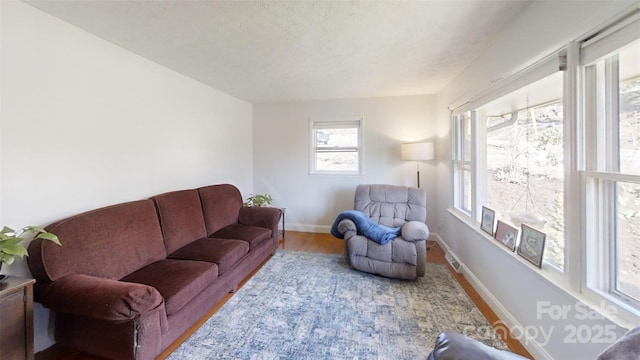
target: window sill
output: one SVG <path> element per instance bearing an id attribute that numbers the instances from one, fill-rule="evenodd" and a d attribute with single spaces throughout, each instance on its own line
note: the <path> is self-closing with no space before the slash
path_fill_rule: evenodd
<path id="1" fill-rule="evenodd" d="M 636 327 L 640 321 L 640 313 L 634 309 L 629 309 L 625 306 L 621 306 L 616 302 L 612 302 L 607 296 L 599 295 L 597 302 L 593 296 L 589 296 L 572 289 L 562 272 L 550 265 L 543 263 L 540 269 L 519 256 L 516 252 L 512 252 L 487 233 L 481 230 L 479 224 L 472 221 L 468 215 L 456 209 L 450 208 L 446 210 L 457 219 L 466 225 L 486 241 L 502 251 L 509 256 L 509 258 L 527 268 L 553 286 L 571 297 L 577 302 L 583 303 L 596 313 L 617 325 L 624 328 L 629 329 Z M 617 310 L 614 312 L 610 311 L 610 306 L 614 306 Z"/>

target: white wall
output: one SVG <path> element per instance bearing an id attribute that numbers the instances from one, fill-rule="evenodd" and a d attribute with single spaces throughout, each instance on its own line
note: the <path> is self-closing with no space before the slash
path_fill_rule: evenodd
<path id="1" fill-rule="evenodd" d="M 363 183 L 384 183 L 400 185 L 416 186 L 416 163 L 400 160 L 400 143 L 424 140 L 433 140 L 436 128 L 433 124 L 435 96 L 413 96 L 380 98 L 315 101 L 274 104 L 263 104 L 254 106 L 254 190 L 258 193 L 270 193 L 274 199 L 274 205 L 286 207 L 287 229 L 303 231 L 328 232 L 335 217 L 341 211 L 353 208 L 353 198 L 356 185 Z M 365 176 L 309 175 L 309 119 L 315 117 L 326 118 L 362 115 L 364 119 L 364 156 Z M 428 202 L 428 224 L 435 224 L 430 214 L 435 214 L 436 185 L 434 175 L 434 162 L 421 162 L 421 186 L 427 190 Z"/>
<path id="2" fill-rule="evenodd" d="M 1 93 L 0 224 L 17 228 L 27 225 L 43 225 L 73 214 L 105 205 L 145 198 L 162 192 L 219 183 L 233 183 L 246 195 L 252 191 L 252 145 L 251 136 L 252 106 L 124 50 L 22 3 L 1 1 Z M 52 344 L 52 334 L 47 329 L 48 312 L 38 306 L 36 310 L 36 352 Z M 2 272 L 25 276 L 28 272 L 24 262 L 18 262 Z"/>
<path id="3" fill-rule="evenodd" d="M 594 342 L 570 344 L 564 340 L 569 335 L 566 327 L 581 326 L 592 332 L 607 326 L 612 327 L 618 336 L 626 330 L 605 319 L 589 320 L 576 319 L 576 299 L 540 275 L 539 271 L 524 263 L 497 245 L 481 232 L 476 224 L 470 225 L 449 213 L 447 209 L 452 208 L 450 155 L 450 113 L 446 106 L 491 87 L 491 80 L 508 76 L 582 35 L 632 5 L 635 2 L 613 1 L 535 1 L 514 20 L 512 24 L 496 38 L 493 44 L 437 96 L 437 131 L 438 142 L 437 189 L 437 218 L 440 236 L 467 267 L 467 276 L 499 315 L 508 325 L 522 327 L 531 326 L 554 331 L 552 338 L 545 346 L 532 343 L 524 344 L 536 358 L 579 359 L 593 359 L 608 344 Z M 538 316 L 537 305 L 539 301 L 548 301 L 553 305 L 567 305 L 573 307 L 566 319 L 554 320 L 546 315 Z M 535 340 L 542 340 L 542 335 Z"/>

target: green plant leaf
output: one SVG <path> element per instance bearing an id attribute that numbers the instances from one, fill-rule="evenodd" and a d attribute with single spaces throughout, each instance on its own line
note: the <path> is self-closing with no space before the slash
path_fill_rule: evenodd
<path id="1" fill-rule="evenodd" d="M 41 232 L 35 237 L 37 238 L 46 239 L 44 240 L 49 240 L 60 246 L 62 244 L 61 243 L 57 235 L 54 234 L 49 232 Z"/>
<path id="2" fill-rule="evenodd" d="M 250 194 L 250 195 L 243 204 L 245 206 L 252 206 L 261 207 L 270 205 L 272 201 L 272 199 L 271 195 L 267 194 Z"/>
<path id="3" fill-rule="evenodd" d="M 5 237 L 10 236 L 8 237 L 15 235 L 15 230 L 6 226 L 4 226 L 0 232 L 0 237 Z"/>
<path id="4" fill-rule="evenodd" d="M 2 230 L 0 230 L 1 233 L 13 233 L 16 231 L 11 228 L 6 226 L 3 226 Z"/>
<path id="5" fill-rule="evenodd" d="M 6 263 L 7 265 L 11 265 L 14 261 L 15 257 L 12 255 L 4 254 L 4 253 L 0 251 L 0 262 Z"/>
<path id="6" fill-rule="evenodd" d="M 27 226 L 21 229 L 26 232 L 26 231 L 37 232 L 45 232 L 47 231 L 43 228 L 38 226 Z"/>
<path id="7" fill-rule="evenodd" d="M 22 238 L 18 237 L 8 237 L 10 238 L 2 239 L 0 242 L 0 249 L 2 249 L 6 247 L 9 247 L 14 246 L 18 244 L 22 241 Z"/>
<path id="8" fill-rule="evenodd" d="M 23 235 L 27 232 L 36 233 L 35 238 L 39 238 L 50 241 L 58 245 L 62 245 L 57 235 L 46 231 L 44 228 L 37 226 L 28 226 L 24 227 L 17 232 L 5 225 L 0 232 L 0 262 L 10 264 L 14 262 L 16 256 L 23 258 L 24 256 L 28 256 L 28 249 L 23 245 L 21 243 L 24 239 Z"/>
<path id="9" fill-rule="evenodd" d="M 16 245 L 8 246 L 3 246 L 2 251 L 6 254 L 22 257 L 28 255 L 27 249 L 22 245 L 20 244 L 14 244 Z"/>

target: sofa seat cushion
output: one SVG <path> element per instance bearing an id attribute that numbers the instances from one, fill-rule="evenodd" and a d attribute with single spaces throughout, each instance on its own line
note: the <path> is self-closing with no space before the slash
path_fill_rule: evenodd
<path id="1" fill-rule="evenodd" d="M 208 238 L 202 238 L 191 243 L 179 249 L 170 255 L 169 258 L 173 259 L 194 260 L 212 262 L 218 264 L 218 272 L 220 276 L 232 267 L 249 252 L 249 243 L 241 240 Z"/>
<path id="2" fill-rule="evenodd" d="M 271 230 L 266 228 L 241 224 L 234 224 L 224 227 L 209 236 L 213 238 L 230 239 L 237 239 L 249 242 L 251 251 L 265 241 L 269 240 L 271 236 Z"/>
<path id="3" fill-rule="evenodd" d="M 165 303 L 165 309 L 168 316 L 174 314 L 192 299 L 200 293 L 218 277 L 218 269 L 217 264 L 208 262 L 188 260 L 165 259 L 155 262 L 144 267 L 121 279 L 121 281 L 144 284 L 154 287 L 163 296 Z"/>

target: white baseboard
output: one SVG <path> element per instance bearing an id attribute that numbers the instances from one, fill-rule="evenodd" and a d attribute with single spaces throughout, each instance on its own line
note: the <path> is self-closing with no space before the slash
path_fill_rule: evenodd
<path id="1" fill-rule="evenodd" d="M 313 233 L 330 233 L 331 226 L 325 225 L 320 225 L 298 224 L 290 224 L 286 223 L 286 231 L 312 232 Z M 444 243 L 437 233 L 431 233 L 427 241 L 434 241 L 438 242 L 442 246 L 443 242 Z"/>
<path id="2" fill-rule="evenodd" d="M 451 249 L 449 247 L 440 236 L 438 233 L 431 232 L 428 240 L 431 241 L 436 241 L 441 248 L 445 253 Z"/>
<path id="3" fill-rule="evenodd" d="M 463 264 L 462 263 L 461 271 L 463 275 L 482 298 L 496 314 L 508 329 L 525 329 L 525 327 L 516 320 L 511 314 L 493 295 L 480 281 L 473 273 L 470 269 Z M 519 341 L 535 359 L 553 359 L 530 335 L 527 331 L 521 331 L 527 338 Z"/>
<path id="4" fill-rule="evenodd" d="M 461 264 L 461 272 L 474 289 L 496 314 L 508 329 L 525 329 L 511 314 L 498 300 L 482 283 L 475 275 L 451 250 L 447 243 L 435 232 L 433 236 L 444 252 L 452 252 Z M 527 338 L 520 342 L 535 359 L 553 359 L 534 339 L 529 336 L 528 332 L 524 331 Z"/>
<path id="5" fill-rule="evenodd" d="M 312 232 L 313 233 L 330 233 L 331 226 L 325 225 L 320 225 L 298 224 L 291 224 L 287 223 L 286 226 L 286 231 Z"/>

